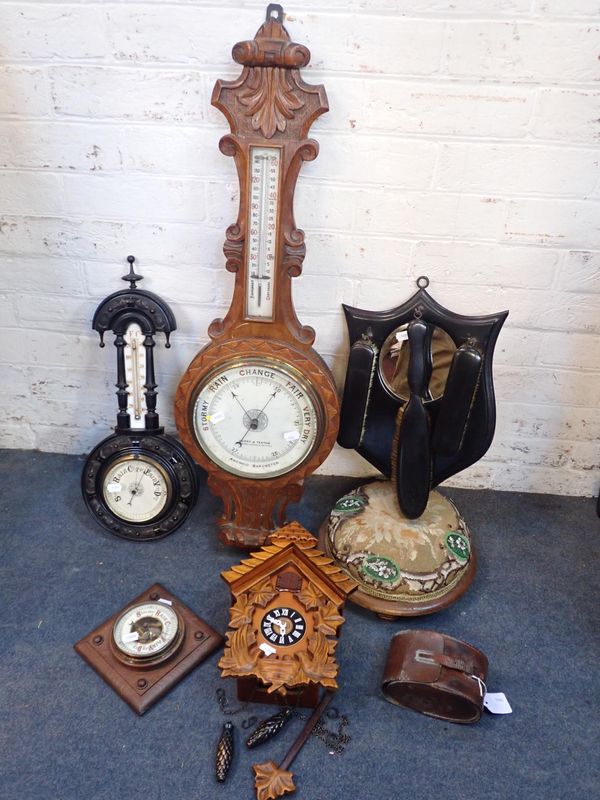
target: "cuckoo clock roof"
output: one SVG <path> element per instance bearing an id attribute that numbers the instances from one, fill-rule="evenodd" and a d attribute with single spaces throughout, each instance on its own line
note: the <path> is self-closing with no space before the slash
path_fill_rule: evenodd
<path id="1" fill-rule="evenodd" d="M 269 539 L 269 543 L 236 566 L 222 572 L 222 577 L 230 586 L 233 595 L 238 595 L 276 572 L 280 571 L 288 564 L 292 564 L 311 582 L 317 584 L 326 596 L 336 604 L 342 603 L 350 592 L 356 588 L 357 584 L 327 556 L 315 547 L 317 540 L 296 521 L 276 530 Z"/>

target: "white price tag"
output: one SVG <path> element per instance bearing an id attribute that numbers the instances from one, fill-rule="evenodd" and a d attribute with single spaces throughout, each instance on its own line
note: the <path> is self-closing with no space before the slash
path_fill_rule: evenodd
<path id="1" fill-rule="evenodd" d="M 285 440 L 291 442 L 296 441 L 300 438 L 300 434 L 298 431 L 294 430 L 290 431 L 284 432 L 283 437 Z"/>
<path id="2" fill-rule="evenodd" d="M 107 485 L 107 491 L 113 493 L 121 491 L 121 483 L 112 482 Z"/>
<path id="3" fill-rule="evenodd" d="M 486 693 L 484 697 L 484 707 L 493 714 L 508 714 L 512 713 L 512 709 L 504 693 L 498 692 L 500 693 Z"/>
<path id="4" fill-rule="evenodd" d="M 124 643 L 129 643 L 137 641 L 139 638 L 139 633 L 137 632 L 132 632 L 128 633 L 124 633 L 122 637 L 123 644 Z"/>
<path id="5" fill-rule="evenodd" d="M 172 606 L 172 601 L 163 598 L 159 598 L 158 602 L 162 603 L 169 606 Z"/>
<path id="6" fill-rule="evenodd" d="M 272 647 L 268 644 L 266 643 L 262 643 L 259 647 L 259 649 L 263 651 L 267 657 L 271 655 L 272 654 L 276 653 L 276 649 Z"/>
<path id="7" fill-rule="evenodd" d="M 406 341 L 409 338 L 407 330 L 400 330 L 402 331 L 397 331 L 395 335 L 397 341 L 400 342 Z"/>

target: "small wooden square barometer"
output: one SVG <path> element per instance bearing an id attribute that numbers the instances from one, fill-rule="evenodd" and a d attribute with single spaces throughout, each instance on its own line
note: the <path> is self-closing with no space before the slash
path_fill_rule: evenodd
<path id="1" fill-rule="evenodd" d="M 74 645 L 76 651 L 115 691 L 140 716 L 146 711 L 223 642 L 223 637 L 161 585 L 156 583 Z"/>

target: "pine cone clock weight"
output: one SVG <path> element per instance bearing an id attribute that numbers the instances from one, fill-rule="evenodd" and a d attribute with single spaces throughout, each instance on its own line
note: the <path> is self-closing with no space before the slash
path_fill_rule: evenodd
<path id="1" fill-rule="evenodd" d="M 246 744 L 249 749 L 253 748 L 269 740 L 275 736 L 293 716 L 293 710 L 287 706 L 286 708 L 274 715 L 262 721 L 256 728 L 247 740 Z"/>
<path id="2" fill-rule="evenodd" d="M 233 760 L 234 744 L 234 727 L 232 722 L 226 721 L 223 726 L 223 729 L 217 745 L 215 767 L 215 773 L 217 781 L 221 783 L 225 781 Z"/>

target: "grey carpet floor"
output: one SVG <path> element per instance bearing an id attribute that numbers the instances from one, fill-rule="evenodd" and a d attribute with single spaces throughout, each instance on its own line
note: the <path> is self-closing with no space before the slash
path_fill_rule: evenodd
<path id="1" fill-rule="evenodd" d="M 342 755 L 330 755 L 321 741 L 312 737 L 294 764 L 298 798 L 309 800 L 395 799 L 402 798 L 567 800 L 600 797 L 598 581 L 600 525 L 592 499 L 483 491 L 448 490 L 471 527 L 479 559 L 479 571 L 469 592 L 452 607 L 436 615 L 408 622 L 386 622 L 349 603 L 338 652 L 342 685 L 334 703 L 349 719 L 350 743 Z M 0 678 L 0 797 L 4 800 L 204 800 L 253 797 L 251 762 L 281 759 L 303 723 L 295 719 L 279 736 L 254 753 L 244 752 L 241 725 L 247 714 L 236 715 L 236 756 L 227 784 L 216 785 L 213 775 L 214 748 L 224 719 L 215 700 L 216 688 L 225 685 L 233 701 L 234 686 L 219 677 L 216 652 L 143 717 L 137 717 L 73 651 L 72 644 L 155 581 L 159 581 L 221 632 L 227 626 L 229 595 L 219 573 L 242 555 L 219 544 L 213 522 L 220 505 L 202 484 L 199 502 L 186 526 L 160 542 L 130 543 L 103 533 L 86 511 L 78 488 L 83 459 L 71 456 L 0 450 L 0 518 L 3 524 L 0 576 L 2 604 Z M 391 635 L 406 627 L 432 628 L 455 635 L 480 647 L 490 657 L 489 690 L 506 692 L 515 712 L 496 718 L 486 713 L 477 725 L 452 725 L 392 706 L 381 697 L 380 680 Z M 301 503 L 289 515 L 315 532 L 334 500 L 357 483 L 348 478 L 311 478 Z M 260 706 L 252 710 L 261 717 L 273 712 Z"/>

